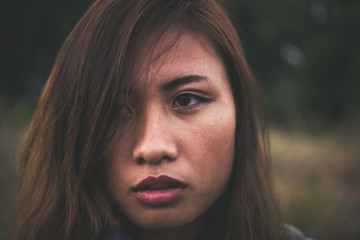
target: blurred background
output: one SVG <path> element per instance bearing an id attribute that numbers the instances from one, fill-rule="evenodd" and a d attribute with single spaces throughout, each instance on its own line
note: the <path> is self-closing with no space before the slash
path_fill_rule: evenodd
<path id="1" fill-rule="evenodd" d="M 225 0 L 221 2 L 229 12 L 239 32 L 249 63 L 263 90 L 268 106 L 275 187 L 285 221 L 297 226 L 307 235 L 314 238 L 332 240 L 339 239 L 356 240 L 360 239 L 360 96 L 360 19 L 360 0 Z M 92 2 L 91 0 L 32 0 L 0 1 L 0 239 L 6 239 L 6 233 L 12 220 L 11 213 L 11 205 L 16 197 L 17 185 L 16 161 L 22 140 L 32 116 L 43 86 L 49 74 L 60 46 L 73 27 Z"/>

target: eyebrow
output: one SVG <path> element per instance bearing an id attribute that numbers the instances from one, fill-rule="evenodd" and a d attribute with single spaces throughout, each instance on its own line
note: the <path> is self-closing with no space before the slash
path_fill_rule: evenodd
<path id="1" fill-rule="evenodd" d="M 171 81 L 166 83 L 161 86 L 161 90 L 165 91 L 169 91 L 174 89 L 182 85 L 190 83 L 195 82 L 206 80 L 207 80 L 207 77 L 196 75 L 189 75 L 187 76 L 177 77 L 172 80 Z"/>

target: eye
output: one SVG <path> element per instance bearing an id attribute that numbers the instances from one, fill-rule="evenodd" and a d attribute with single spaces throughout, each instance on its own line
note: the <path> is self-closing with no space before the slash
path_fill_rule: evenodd
<path id="1" fill-rule="evenodd" d="M 125 104 L 120 104 L 119 107 L 119 114 L 122 116 L 128 116 L 132 114 L 133 112 L 132 108 L 129 105 Z"/>
<path id="2" fill-rule="evenodd" d="M 125 105 L 121 107 L 120 114 L 123 114 L 121 115 L 126 114 L 131 114 L 132 112 L 132 110 L 127 106 Z"/>
<path id="3" fill-rule="evenodd" d="M 190 108 L 195 107 L 200 104 L 209 102 L 209 99 L 193 94 L 189 93 L 183 93 L 185 94 L 178 95 L 174 100 L 172 106 L 174 108 Z"/>

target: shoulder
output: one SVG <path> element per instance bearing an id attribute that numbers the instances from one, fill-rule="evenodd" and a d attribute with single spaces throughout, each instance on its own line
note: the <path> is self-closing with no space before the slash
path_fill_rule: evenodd
<path id="1" fill-rule="evenodd" d="M 287 224 L 284 225 L 284 230 L 282 234 L 282 239 L 285 240 L 312 240 L 314 239 L 306 238 L 304 235 L 299 229 L 291 225 Z"/>

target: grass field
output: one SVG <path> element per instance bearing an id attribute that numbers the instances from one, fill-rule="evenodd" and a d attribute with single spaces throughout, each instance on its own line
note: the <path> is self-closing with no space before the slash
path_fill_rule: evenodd
<path id="1" fill-rule="evenodd" d="M 297 226 L 309 236 L 318 239 L 327 239 L 331 240 L 340 239 L 354 240 L 360 238 L 360 153 L 359 142 L 360 136 L 353 130 L 338 130 L 317 136 L 297 132 L 287 132 L 276 130 L 271 130 L 271 144 L 275 184 L 284 218 L 288 222 Z"/>

